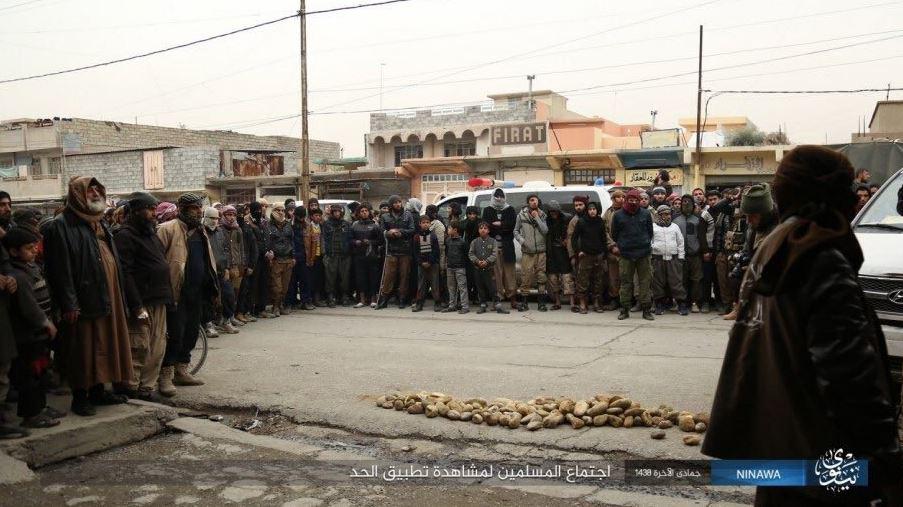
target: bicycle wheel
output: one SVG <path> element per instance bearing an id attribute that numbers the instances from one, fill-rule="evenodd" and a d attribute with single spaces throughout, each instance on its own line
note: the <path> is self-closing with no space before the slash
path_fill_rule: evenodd
<path id="1" fill-rule="evenodd" d="M 191 361 L 189 365 L 189 372 L 193 375 L 198 373 L 204 364 L 206 360 L 208 352 L 208 338 L 203 325 L 199 327 L 199 335 L 195 346 L 191 353 Z"/>

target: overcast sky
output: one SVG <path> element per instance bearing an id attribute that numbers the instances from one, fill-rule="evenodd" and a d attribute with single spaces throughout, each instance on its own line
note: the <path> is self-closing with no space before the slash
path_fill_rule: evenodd
<path id="1" fill-rule="evenodd" d="M 412 0 L 405 3 L 308 16 L 310 137 L 341 142 L 345 156 L 361 156 L 369 121 L 366 111 L 380 109 L 380 68 L 384 74 L 382 101 L 384 109 L 481 102 L 488 94 L 527 90 L 526 74 L 536 74 L 534 88 L 564 92 L 573 111 L 625 123 L 650 122 L 650 110 L 658 110 L 656 128 L 677 127 L 677 118 L 695 116 L 698 25 L 705 24 L 704 89 L 798 90 L 903 87 L 903 1 L 773 0 L 697 0 L 612 2 L 599 0 Z M 298 20 L 294 20 L 161 55 L 87 71 L 0 86 L 0 118 L 79 117 L 194 128 L 225 128 L 256 134 L 300 135 L 300 118 L 271 121 L 300 111 Z M 1 79 L 44 73 L 142 53 L 288 15 L 298 9 L 296 0 L 168 0 L 136 1 L 92 0 L 0 0 Z M 785 126 L 793 142 L 846 142 L 885 92 L 850 95 L 723 95 L 710 100 L 709 115 L 746 115 L 764 131 Z M 370 0 L 307 0 L 308 11 L 374 1 Z M 891 98 L 903 99 L 903 92 L 891 92 Z"/>

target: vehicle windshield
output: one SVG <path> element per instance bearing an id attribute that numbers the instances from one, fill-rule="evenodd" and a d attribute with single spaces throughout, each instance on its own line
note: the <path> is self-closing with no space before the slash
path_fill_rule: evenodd
<path id="1" fill-rule="evenodd" d="M 903 185 L 903 172 L 897 174 L 894 178 L 886 183 L 867 205 L 865 211 L 856 223 L 856 228 L 862 232 L 871 229 L 876 231 L 897 229 L 903 232 L 903 216 L 898 208 Z"/>

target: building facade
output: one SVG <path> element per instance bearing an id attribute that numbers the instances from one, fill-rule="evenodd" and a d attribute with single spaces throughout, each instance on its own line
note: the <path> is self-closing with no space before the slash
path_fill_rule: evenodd
<path id="1" fill-rule="evenodd" d="M 76 118 L 55 120 L 20 119 L 0 122 L 0 188 L 10 193 L 14 202 L 49 207 L 59 204 L 67 189 L 67 183 L 72 176 L 91 175 L 103 182 L 111 197 L 119 197 L 137 190 L 147 191 L 162 199 L 171 199 L 185 191 L 207 192 L 211 200 L 243 202 L 259 197 L 297 196 L 300 179 L 298 160 L 299 139 L 283 136 L 258 136 L 226 131 L 195 130 L 111 122 Z M 310 140 L 311 159 L 334 159 L 340 157 L 341 147 L 335 142 Z M 312 172 L 324 171 L 328 168 L 312 164 Z"/>

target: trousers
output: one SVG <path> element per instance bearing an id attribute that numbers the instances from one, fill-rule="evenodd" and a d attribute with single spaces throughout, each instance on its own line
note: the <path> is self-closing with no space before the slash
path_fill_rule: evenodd
<path id="1" fill-rule="evenodd" d="M 408 294 L 409 282 L 409 275 L 411 271 L 411 264 L 412 258 L 407 255 L 386 255 L 383 270 L 380 293 L 383 298 L 388 297 L 395 291 L 397 281 L 399 300 L 405 300 Z"/>
<path id="2" fill-rule="evenodd" d="M 286 292 L 291 278 L 293 267 L 293 258 L 277 258 L 272 261 L 270 272 L 270 297 L 269 301 L 273 306 L 274 309 L 281 307 L 284 302 Z"/>
<path id="3" fill-rule="evenodd" d="M 494 266 L 495 281 L 497 288 L 499 299 L 504 300 L 514 297 L 516 293 L 516 277 L 515 262 L 507 263 L 499 259 Z"/>
<path id="4" fill-rule="evenodd" d="M 684 274 L 684 261 L 676 257 L 666 261 L 662 256 L 654 255 L 651 260 L 653 269 L 652 288 L 652 297 L 656 300 L 663 298 L 667 295 L 666 289 L 670 290 L 670 295 L 675 299 L 683 303 L 687 298 L 687 294 L 683 284 Z"/>
<path id="5" fill-rule="evenodd" d="M 622 256 L 619 260 L 620 282 L 621 280 L 620 293 L 620 300 L 623 307 L 630 308 L 634 290 L 634 274 L 637 278 L 638 300 L 640 304 L 647 308 L 651 306 L 650 290 L 651 286 L 652 270 L 650 256 L 643 257 L 638 259 L 629 259 Z"/>
<path id="6" fill-rule="evenodd" d="M 449 307 L 453 308 L 460 304 L 462 309 L 468 309 L 469 305 L 468 282 L 467 277 L 466 268 L 447 268 L 446 273 L 447 285 L 447 289 L 449 297 Z"/>
<path id="7" fill-rule="evenodd" d="M 494 278 L 494 269 L 482 269 L 476 268 L 474 271 L 474 277 L 477 288 L 479 302 L 481 306 L 491 302 L 493 298 L 497 296 L 496 286 Z"/>
<path id="8" fill-rule="evenodd" d="M 201 315 L 202 305 L 199 296 L 188 297 L 183 293 L 177 306 L 173 309 L 168 311 L 166 319 L 166 326 L 168 334 L 163 362 L 164 367 L 190 363 L 191 353 L 197 343 L 201 321 Z"/>
<path id="9" fill-rule="evenodd" d="M 129 320 L 129 327 L 133 375 L 129 384 L 131 389 L 137 390 L 142 388 L 153 390 L 156 386 L 161 365 L 162 365 L 166 348 L 167 316 L 166 306 L 161 304 L 144 307 L 149 316 L 146 322 L 142 322 L 132 316 Z"/>
<path id="10" fill-rule="evenodd" d="M 696 255 L 687 255 L 684 261 L 684 268 L 683 277 L 684 287 L 687 293 L 687 301 L 699 304 L 703 303 L 708 300 L 703 294 L 703 265 L 702 256 L 698 254 Z"/>
<path id="11" fill-rule="evenodd" d="M 606 292 L 607 274 L 607 260 L 604 254 L 596 255 L 585 255 L 578 260 L 577 274 L 577 294 L 582 297 L 593 297 L 602 298 Z M 591 284 L 594 290 L 594 294 L 589 294 Z"/>
<path id="12" fill-rule="evenodd" d="M 336 300 L 341 300 L 346 297 L 349 289 L 350 266 L 351 258 L 346 255 L 331 255 L 323 257 L 323 261 L 325 280 L 325 288 L 328 298 Z"/>
<path id="13" fill-rule="evenodd" d="M 534 285 L 538 283 L 538 292 L 541 295 L 546 293 L 547 276 L 546 271 L 546 252 L 531 254 L 523 254 L 521 261 L 521 273 L 522 277 L 519 291 L 521 295 L 527 295 Z"/>
<path id="14" fill-rule="evenodd" d="M 442 301 L 441 285 L 437 284 L 437 276 L 441 267 L 437 264 L 431 264 L 425 268 L 422 264 L 418 264 L 418 279 L 416 299 L 421 302 L 425 300 L 428 288 L 436 305 Z"/>

